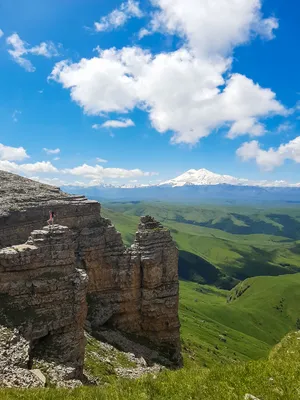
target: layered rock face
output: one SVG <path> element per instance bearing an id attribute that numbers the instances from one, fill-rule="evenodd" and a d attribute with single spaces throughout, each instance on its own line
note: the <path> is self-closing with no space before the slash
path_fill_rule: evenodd
<path id="1" fill-rule="evenodd" d="M 39 356 L 41 352 L 44 358 L 54 358 L 64 363 L 72 363 L 75 369 L 74 375 L 78 376 L 82 373 L 84 352 L 84 337 L 83 326 L 87 315 L 86 298 L 87 275 L 84 270 L 76 268 L 73 234 L 67 227 L 56 226 L 33 231 L 27 243 L 6 248 L 0 250 L 0 297 L 1 301 L 0 318 L 1 325 L 19 328 L 25 338 L 31 342 L 31 352 L 30 357 Z"/>
<path id="2" fill-rule="evenodd" d="M 140 256 L 142 276 L 141 285 L 142 290 L 141 297 L 141 324 L 142 332 L 151 340 L 161 347 L 165 349 L 170 358 L 176 362 L 180 362 L 180 353 L 178 343 L 180 343 L 178 312 L 179 291 L 178 274 L 178 251 L 172 239 L 169 231 L 151 217 L 142 217 L 133 248 Z"/>
<path id="3" fill-rule="evenodd" d="M 125 249 L 120 235 L 107 220 L 103 221 L 101 228 L 84 229 L 81 233 L 79 239 L 80 255 L 89 276 L 88 301 L 89 310 L 88 316 L 93 332 L 97 333 L 104 328 L 114 328 L 147 339 L 156 346 L 160 348 L 165 356 L 175 364 L 181 365 L 178 311 L 178 251 L 172 239 L 169 231 L 163 227 L 151 217 L 142 217 L 134 244 L 131 248 Z"/>
<path id="4" fill-rule="evenodd" d="M 70 196 L 56 188 L 0 171 L 0 296 L 2 300 L 0 304 L 1 323 L 20 327 L 26 339 L 30 340 L 33 357 L 41 351 L 64 362 L 73 364 L 78 376 L 82 373 L 84 346 L 84 325 L 87 311 L 88 324 L 93 334 L 98 335 L 105 329 L 117 330 L 158 349 L 175 365 L 181 364 L 178 311 L 178 252 L 169 232 L 151 217 L 142 217 L 132 248 L 126 249 L 121 237 L 109 220 L 102 218 L 100 214 L 100 204 L 80 196 Z M 56 212 L 58 226 L 43 228 L 51 210 Z"/>
<path id="5" fill-rule="evenodd" d="M 19 176 L 2 171 L 0 172 L 0 248 L 23 243 L 25 242 L 33 230 L 42 228 L 46 223 L 49 218 L 49 211 L 53 210 L 57 213 L 59 220 L 59 224 L 70 228 L 79 230 L 87 226 L 91 226 L 97 224 L 100 220 L 100 204 L 95 201 L 89 201 L 83 196 L 71 196 L 62 192 L 58 188 L 51 186 L 42 184 Z"/>

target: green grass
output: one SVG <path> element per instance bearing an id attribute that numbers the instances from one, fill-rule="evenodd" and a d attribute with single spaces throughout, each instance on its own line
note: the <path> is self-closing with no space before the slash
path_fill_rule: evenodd
<path id="1" fill-rule="evenodd" d="M 118 377 L 115 371 L 115 368 L 136 368 L 136 364 L 129 361 L 125 354 L 121 352 L 116 349 L 111 349 L 110 346 L 108 348 L 96 339 L 89 335 L 87 335 L 87 341 L 85 351 L 85 359 L 84 368 L 86 373 L 90 376 L 97 379 L 98 384 L 112 383 L 116 381 Z"/>
<path id="2" fill-rule="evenodd" d="M 0 398 L 4 400 L 115 400 L 180 400 L 184 399 L 191 400 L 243 400 L 247 392 L 262 400 L 294 400 L 299 399 L 300 393 L 300 333 L 296 332 L 288 335 L 271 353 L 268 359 L 243 363 L 236 363 L 225 366 L 216 366 L 210 370 L 197 367 L 189 369 L 183 369 L 175 372 L 167 371 L 156 377 L 149 376 L 136 381 L 119 381 L 105 387 L 88 387 L 72 390 L 53 389 L 35 390 L 21 390 L 9 389 L 0 391 Z"/>
<path id="3" fill-rule="evenodd" d="M 125 244 L 129 245 L 133 242 L 140 215 L 150 214 L 170 229 L 180 251 L 179 270 L 181 278 L 202 283 L 214 284 L 227 289 L 233 287 L 239 280 L 243 280 L 249 277 L 263 275 L 279 275 L 300 272 L 300 211 L 300 207 L 293 207 L 285 209 L 271 209 L 265 210 L 253 208 L 239 207 L 186 206 L 161 203 L 157 202 L 152 203 L 137 202 L 133 203 L 108 203 L 103 210 L 103 215 L 111 219 L 123 236 Z"/>
<path id="4" fill-rule="evenodd" d="M 189 364 L 193 361 L 204 366 L 211 366 L 216 363 L 226 363 L 239 360 L 259 359 L 265 356 L 275 344 L 279 342 L 286 333 L 297 328 L 297 321 L 300 316 L 299 304 L 300 300 L 300 274 L 275 277 L 258 277 L 248 279 L 230 292 L 222 290 L 209 286 L 201 285 L 191 282 L 180 282 L 180 317 L 182 326 L 181 331 L 185 361 Z"/>

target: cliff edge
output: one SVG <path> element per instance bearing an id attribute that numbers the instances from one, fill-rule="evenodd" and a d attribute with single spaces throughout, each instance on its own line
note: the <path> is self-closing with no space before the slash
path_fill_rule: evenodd
<path id="1" fill-rule="evenodd" d="M 153 349 L 148 352 L 149 359 L 159 357 L 169 366 L 181 366 L 178 306 L 178 252 L 169 231 L 151 217 L 142 217 L 133 246 L 126 248 L 120 235 L 110 221 L 101 217 L 101 208 L 98 202 L 89 200 L 82 196 L 73 196 L 63 192 L 58 188 L 43 184 L 0 170 L 0 325 L 18 330 L 29 344 L 28 369 L 32 367 L 32 360 L 37 357 L 56 361 L 73 367 L 72 378 L 82 378 L 85 348 L 84 327 L 93 335 L 101 337 L 121 348 L 131 343 L 139 343 L 139 349 Z M 51 209 L 57 214 L 54 227 L 45 226 Z"/>

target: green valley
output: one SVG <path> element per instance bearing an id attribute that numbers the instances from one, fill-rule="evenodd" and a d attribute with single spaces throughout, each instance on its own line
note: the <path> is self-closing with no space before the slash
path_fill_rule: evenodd
<path id="1" fill-rule="evenodd" d="M 300 207 L 292 207 L 284 209 L 271 208 L 265 209 L 245 207 L 193 206 L 177 205 L 157 202 L 153 203 L 136 202 L 126 203 L 117 202 L 104 204 L 103 215 L 111 219 L 123 236 L 127 245 L 132 243 L 138 222 L 139 216 L 148 214 L 153 216 L 170 229 L 180 251 L 179 272 L 182 279 L 195 281 L 200 283 L 213 284 L 225 289 L 230 289 L 239 281 L 249 277 L 265 275 L 279 275 L 300 272 Z"/>
<path id="2" fill-rule="evenodd" d="M 225 363 L 266 357 L 271 348 L 283 338 L 288 332 L 299 328 L 300 316 L 299 304 L 300 298 L 300 274 L 275 277 L 257 277 L 248 279 L 240 284 L 230 292 L 205 285 L 190 282 L 182 281 L 180 285 L 180 308 L 181 334 L 186 365 L 194 361 L 198 364 L 210 367 L 216 363 Z"/>

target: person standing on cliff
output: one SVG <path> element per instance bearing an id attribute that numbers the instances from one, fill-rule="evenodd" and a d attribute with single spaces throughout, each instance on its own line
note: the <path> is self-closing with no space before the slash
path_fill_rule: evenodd
<path id="1" fill-rule="evenodd" d="M 48 221 L 47 220 L 48 225 L 53 225 L 54 223 L 54 219 L 56 215 L 54 211 L 50 211 L 49 213 L 50 217 Z"/>

